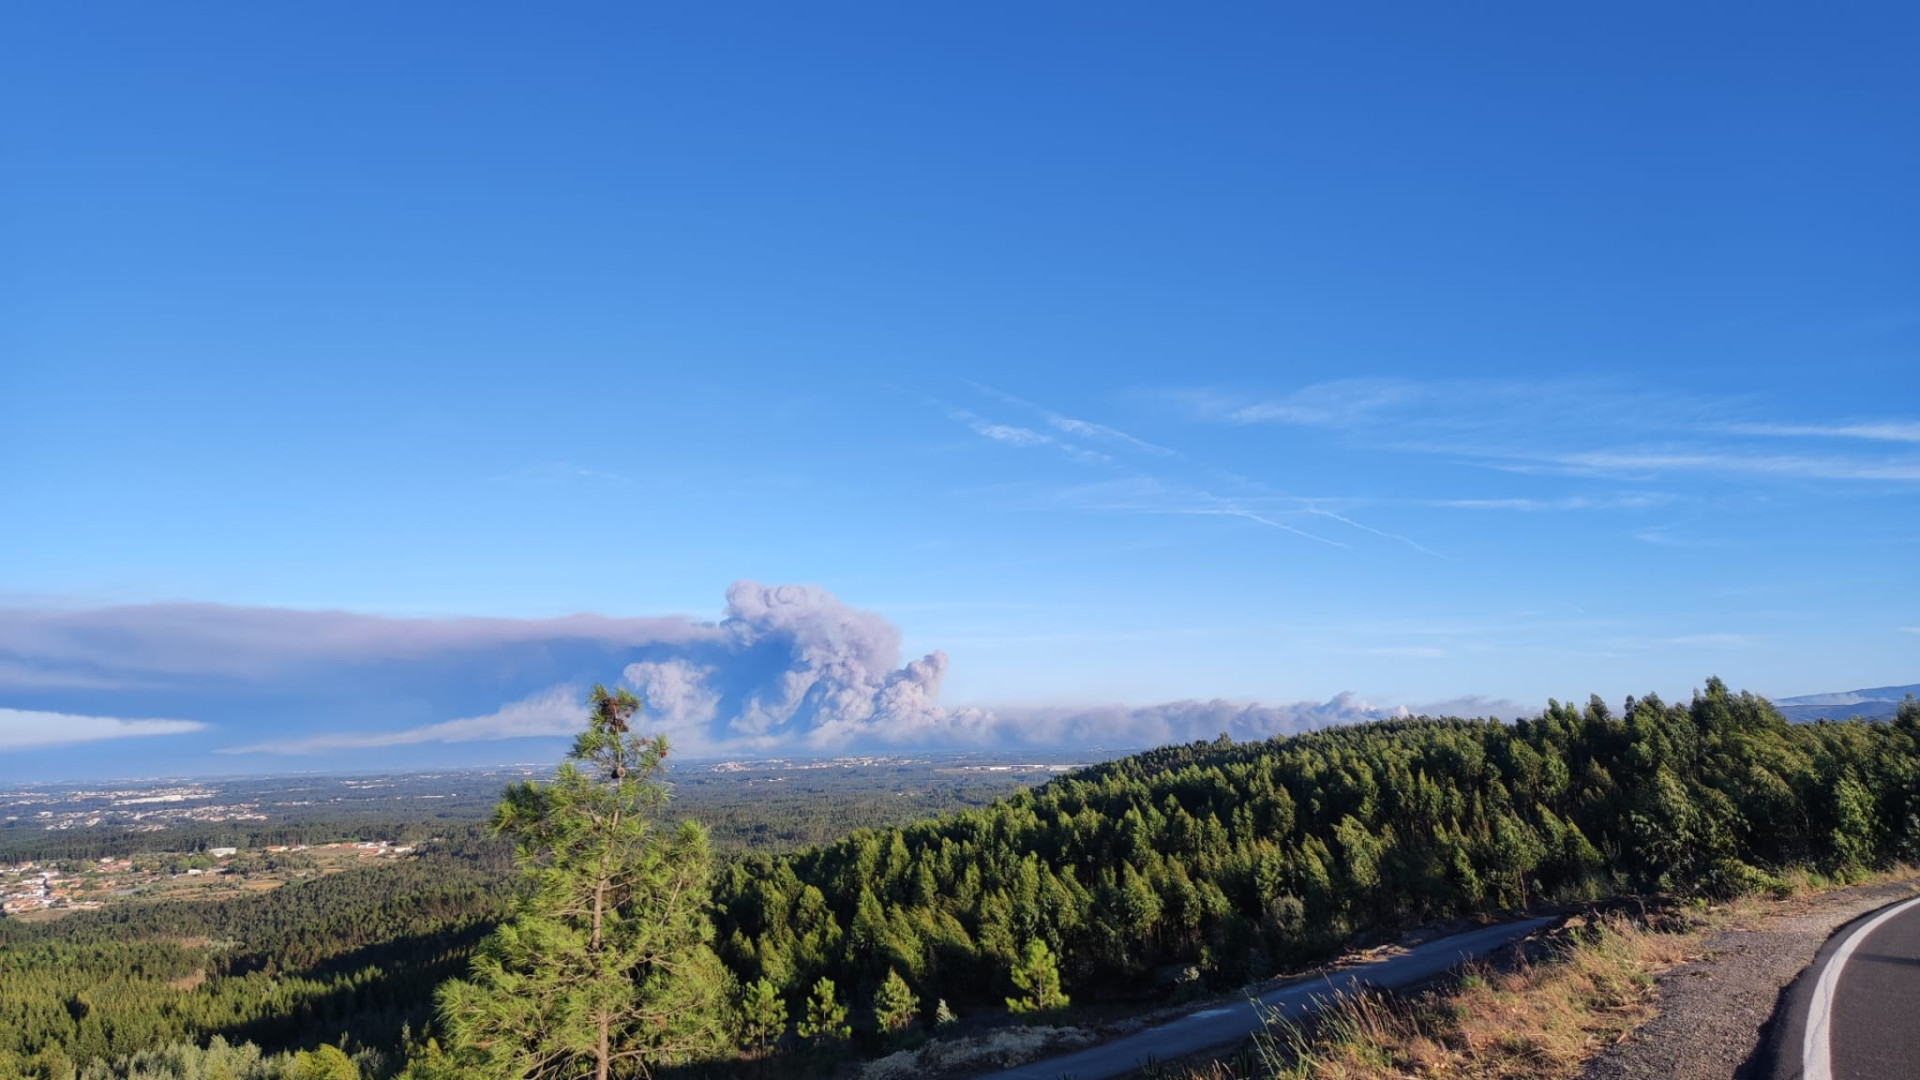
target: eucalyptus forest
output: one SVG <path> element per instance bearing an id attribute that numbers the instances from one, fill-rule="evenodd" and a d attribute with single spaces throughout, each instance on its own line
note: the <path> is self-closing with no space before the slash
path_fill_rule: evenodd
<path id="1" fill-rule="evenodd" d="M 1764 700 L 1711 679 L 1689 702 L 1559 703 L 1524 721 L 1419 717 L 1339 727 L 1259 742 L 1220 740 L 1165 747 L 1081 769 L 984 804 L 856 830 L 798 847 L 712 843 L 704 827 L 675 819 L 668 745 L 646 736 L 643 702 L 600 691 L 574 750 L 551 780 L 510 787 L 486 829 L 453 830 L 417 861 L 337 874 L 219 903 L 129 903 L 40 923 L 0 920 L 0 1075 L 56 1079 L 612 1077 L 736 1073 L 742 1061 L 796 1076 L 961 1023 L 1022 1023 L 1091 1008 L 1139 1008 L 1238 986 L 1330 956 L 1361 935 L 1626 896 L 1723 897 L 1769 889 L 1796 869 L 1839 877 L 1920 857 L 1920 706 L 1909 699 L 1893 721 L 1788 723 Z"/>

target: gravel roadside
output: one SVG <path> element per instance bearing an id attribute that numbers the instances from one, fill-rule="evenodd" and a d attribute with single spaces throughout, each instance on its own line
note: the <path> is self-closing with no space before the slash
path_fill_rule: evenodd
<path id="1" fill-rule="evenodd" d="M 1760 1043 L 1782 990 L 1796 978 L 1835 929 L 1865 912 L 1920 891 L 1920 880 L 1851 888 L 1729 911 L 1723 925 L 1703 932 L 1702 956 L 1666 971 L 1656 980 L 1659 1013 L 1626 1041 L 1591 1061 L 1581 1080 L 1721 1080 L 1739 1076 Z"/>

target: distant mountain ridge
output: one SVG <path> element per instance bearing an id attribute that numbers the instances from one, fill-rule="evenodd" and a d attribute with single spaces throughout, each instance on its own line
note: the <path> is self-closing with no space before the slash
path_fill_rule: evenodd
<path id="1" fill-rule="evenodd" d="M 1773 700 L 1774 707 L 1789 721 L 1803 722 L 1821 719 L 1847 719 L 1857 717 L 1868 719 L 1889 719 L 1894 717 L 1902 700 L 1909 695 L 1920 697 L 1920 683 L 1832 693 L 1815 694 Z"/>

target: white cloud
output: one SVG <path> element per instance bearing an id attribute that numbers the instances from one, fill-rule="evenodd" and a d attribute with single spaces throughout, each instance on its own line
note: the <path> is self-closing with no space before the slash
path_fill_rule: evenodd
<path id="1" fill-rule="evenodd" d="M 1152 476 L 1136 475 L 1122 480 L 1075 486 L 1053 493 L 1053 502 L 1083 511 L 1178 516 L 1205 516 L 1237 518 L 1337 548 L 1349 548 L 1347 544 L 1318 535 L 1276 519 L 1286 513 L 1306 514 L 1311 512 L 1303 506 L 1267 512 L 1263 503 L 1258 511 L 1241 500 L 1223 497 L 1204 490 L 1165 483 Z"/>
<path id="2" fill-rule="evenodd" d="M 984 384 L 966 380 L 976 390 L 985 395 L 1037 413 L 1055 430 L 1083 439 L 1115 442 L 1157 457 L 1181 457 L 1177 451 L 1155 444 L 1113 427 L 1069 416 Z"/>
<path id="3" fill-rule="evenodd" d="M 1222 516 L 1235 517 L 1286 532 L 1336 548 L 1349 548 L 1347 544 L 1316 535 L 1272 519 L 1266 516 L 1238 507 L 1226 507 L 1212 508 L 1191 507 L 1179 509 L 1169 508 L 1147 512 L 1191 516 Z"/>
<path id="4" fill-rule="evenodd" d="M 1443 559 L 1448 558 L 1408 537 L 1378 529 L 1324 509 L 1310 507 L 1304 512 L 1333 520 L 1386 539 L 1397 541 L 1425 554 Z"/>
<path id="5" fill-rule="evenodd" d="M 976 433 L 991 440 L 1014 446 L 1043 445 L 1053 441 L 1048 436 L 1022 427 L 976 420 L 970 423 L 971 429 Z"/>
<path id="6" fill-rule="evenodd" d="M 1276 423 L 1302 426 L 1342 427 L 1361 423 L 1397 407 L 1409 405 L 1430 394 L 1417 385 L 1386 379 L 1353 379 L 1335 381 L 1308 386 L 1283 398 L 1259 401 L 1227 407 L 1221 418 L 1236 424 Z"/>
<path id="7" fill-rule="evenodd" d="M 1443 395 L 1458 394 L 1460 388 L 1434 384 L 1430 385 L 1383 378 L 1356 378 L 1315 383 L 1276 397 L 1258 397 L 1212 389 L 1176 389 L 1154 395 L 1179 406 L 1198 419 L 1237 425 L 1273 424 L 1307 427 L 1342 428 L 1370 422 L 1382 415 L 1405 410 Z"/>
<path id="8" fill-rule="evenodd" d="M 1682 535 L 1676 532 L 1671 527 L 1656 527 L 1636 531 L 1632 535 L 1635 540 L 1655 546 L 1683 549 L 1715 548 L 1731 546 L 1731 542 L 1723 539 Z"/>
<path id="9" fill-rule="evenodd" d="M 1726 430 L 1739 434 L 1784 437 L 1845 438 L 1900 442 L 1920 442 L 1920 422 L 1900 421 L 1881 421 L 1840 424 L 1773 424 L 1759 423 L 1730 425 Z"/>
<path id="10" fill-rule="evenodd" d="M 0 708 L 0 749 L 25 749 L 126 738 L 187 733 L 203 729 L 205 725 L 195 721 L 168 719 L 131 719 Z"/>
<path id="11" fill-rule="evenodd" d="M 1660 493 L 1627 493 L 1607 496 L 1570 496 L 1544 499 L 1523 497 L 1440 499 L 1423 500 L 1418 504 L 1445 509 L 1486 510 L 1508 510 L 1528 512 L 1628 509 L 1638 509 L 1664 506 L 1674 501 L 1672 496 Z"/>
<path id="12" fill-rule="evenodd" d="M 1256 396 L 1210 389 L 1166 391 L 1154 394 L 1199 419 L 1235 425 L 1265 424 L 1363 430 L 1376 442 L 1382 431 L 1480 431 L 1509 437 L 1523 431 L 1529 440 L 1577 432 L 1630 427 L 1696 430 L 1722 417 L 1730 402 L 1626 385 L 1610 380 L 1572 379 L 1448 379 L 1425 381 L 1364 377 L 1313 383 L 1280 395 Z M 1554 423 L 1543 429 L 1540 418 L 1552 416 Z"/>
<path id="13" fill-rule="evenodd" d="M 1669 451 L 1600 451 L 1546 456 L 1539 460 L 1574 474 L 1659 473 L 1677 471 L 1726 472 L 1817 479 L 1920 481 L 1920 459 L 1872 459 L 1826 456 L 1744 454 L 1736 451 L 1682 449 Z"/>
<path id="14" fill-rule="evenodd" d="M 1260 483 L 1214 470 L 1211 480 L 1244 490 L 1245 496 L 1222 496 L 1200 487 L 1163 480 L 1161 476 L 1119 464 L 1114 457 L 1040 432 L 990 421 L 968 410 L 946 407 L 949 417 L 984 437 L 1012 446 L 1049 445 L 1082 464 L 1106 466 L 1129 473 L 1120 479 L 1072 487 L 1056 494 L 1054 501 L 1090 511 L 1236 518 L 1343 550 L 1351 546 L 1288 523 L 1287 517 L 1312 516 L 1327 519 L 1439 558 L 1447 558 L 1410 537 L 1380 529 L 1317 505 L 1330 500 L 1300 498 L 1277 492 Z M 983 394 L 1040 413 L 1055 430 L 1085 438 L 1120 443 L 1163 459 L 1182 459 L 1186 456 L 1113 428 L 1067 416 L 982 384 L 969 383 Z M 1367 383 L 1375 396 L 1411 393 L 1399 384 Z M 1338 389 L 1308 394 L 1313 400 L 1336 399 L 1351 392 L 1346 383 Z M 1107 493 L 1121 493 L 1121 499 L 1110 502 Z M 1239 409 L 1235 406 L 1213 405 L 1218 409 Z"/>
<path id="15" fill-rule="evenodd" d="M 559 686 L 502 707 L 492 713 L 390 732 L 356 732 L 316 735 L 294 739 L 276 740 L 219 749 L 217 753 L 304 755 L 335 751 L 433 743 L 453 743 L 535 737 L 569 736 L 582 728 L 587 713 L 580 694 L 571 687 Z"/>
<path id="16" fill-rule="evenodd" d="M 1796 437 L 1920 444 L 1920 422 L 1902 419 L 1828 423 L 1726 422 L 1728 411 L 1751 411 L 1753 404 L 1736 398 L 1714 400 L 1656 388 L 1577 380 L 1443 380 L 1427 382 L 1361 378 L 1311 384 L 1278 396 L 1255 397 L 1211 390 L 1172 391 L 1159 394 L 1200 419 L 1228 425 L 1273 425 L 1366 433 L 1373 448 L 1453 456 L 1481 465 L 1519 473 L 1583 476 L 1725 473 L 1785 478 L 1874 481 L 1920 481 L 1920 460 L 1911 456 L 1769 453 L 1741 445 L 1729 436 Z M 1509 509 L 1577 508 L 1547 500 L 1462 500 L 1451 504 L 1464 508 Z M 1396 433 L 1399 441 L 1381 442 L 1379 434 Z"/>
<path id="17" fill-rule="evenodd" d="M 1119 442 L 1152 455 L 1162 457 L 1179 457 L 1176 451 L 1146 441 L 1118 429 L 1048 411 L 1043 414 L 1049 424 L 1063 432 L 1087 439 L 1103 439 Z"/>
<path id="18" fill-rule="evenodd" d="M 992 421 L 964 409 L 950 409 L 949 414 L 952 419 L 965 424 L 975 433 L 994 442 L 1013 447 L 1047 446 L 1055 448 L 1072 459 L 1088 465 L 1107 465 L 1113 462 L 1112 457 L 1028 428 Z"/>

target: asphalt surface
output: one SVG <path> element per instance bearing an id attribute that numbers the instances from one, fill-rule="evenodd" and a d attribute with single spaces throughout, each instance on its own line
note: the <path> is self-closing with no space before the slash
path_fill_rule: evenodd
<path id="1" fill-rule="evenodd" d="M 1237 1043 L 1261 1027 L 1261 1016 L 1250 1000 L 1205 1008 L 1168 1023 L 1147 1028 L 1114 1041 L 981 1076 L 983 1080 L 1102 1080 L 1142 1068 L 1149 1058 L 1164 1061 Z M 1441 975 L 1466 960 L 1481 956 L 1520 940 L 1554 920 L 1537 918 L 1492 926 L 1432 941 L 1393 957 L 1336 972 L 1322 978 L 1292 983 L 1267 992 L 1257 1000 L 1289 1018 L 1298 1018 L 1335 995 L 1370 986 L 1390 990 L 1419 984 Z"/>
<path id="2" fill-rule="evenodd" d="M 1783 998 L 1770 1043 L 1770 1067 L 1763 1075 L 1772 1080 L 1920 1080 L 1920 898 L 1912 898 L 1868 913 L 1837 931 Z"/>

